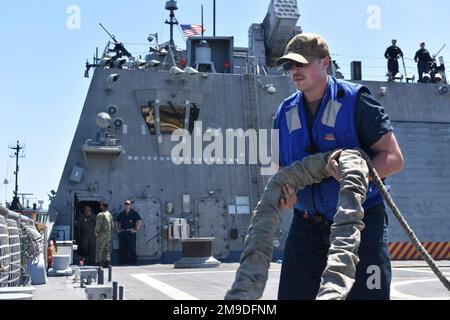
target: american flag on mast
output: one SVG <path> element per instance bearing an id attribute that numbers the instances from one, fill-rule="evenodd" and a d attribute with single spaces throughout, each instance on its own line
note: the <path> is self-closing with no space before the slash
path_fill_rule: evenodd
<path id="1" fill-rule="evenodd" d="M 202 33 L 202 25 L 195 24 L 192 24 L 188 25 L 180 25 L 181 28 L 185 37 L 188 38 L 194 36 L 203 34 Z M 206 29 L 203 28 L 203 32 L 206 32 Z"/>

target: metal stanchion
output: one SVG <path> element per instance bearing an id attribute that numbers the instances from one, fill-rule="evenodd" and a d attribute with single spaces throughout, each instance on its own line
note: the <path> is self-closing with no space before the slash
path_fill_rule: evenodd
<path id="1" fill-rule="evenodd" d="M 121 286 L 119 288 L 119 300 L 124 300 L 124 288 L 125 287 Z"/>
<path id="2" fill-rule="evenodd" d="M 98 275 L 97 279 L 98 279 L 97 283 L 100 285 L 103 285 L 104 283 L 104 271 L 103 269 L 99 267 L 98 270 Z"/>
<path id="3" fill-rule="evenodd" d="M 112 267 L 110 264 L 108 272 L 108 282 L 112 282 Z"/>
<path id="4" fill-rule="evenodd" d="M 113 282 L 113 300 L 117 300 L 118 298 L 118 284 L 117 282 Z"/>

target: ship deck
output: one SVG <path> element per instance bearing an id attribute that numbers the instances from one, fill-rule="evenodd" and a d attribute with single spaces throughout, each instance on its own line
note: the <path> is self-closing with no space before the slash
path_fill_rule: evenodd
<path id="1" fill-rule="evenodd" d="M 219 267 L 212 269 L 174 269 L 172 265 L 156 265 L 129 267 L 113 267 L 113 281 L 117 281 L 120 286 L 124 286 L 124 300 L 222 300 L 226 292 L 231 286 L 234 279 L 238 264 L 223 264 Z M 450 300 L 450 294 L 423 261 L 394 261 L 392 265 L 393 277 L 391 289 L 391 300 Z M 86 300 L 85 290 L 79 287 L 79 283 L 74 283 L 74 276 L 68 277 L 49 277 L 46 285 L 34 286 L 37 288 L 33 300 Z M 270 269 L 268 282 L 262 300 L 275 300 L 277 295 L 281 264 L 272 264 Z M 446 276 L 450 278 L 450 261 L 437 262 Z M 104 278 L 107 280 L 107 270 Z"/>

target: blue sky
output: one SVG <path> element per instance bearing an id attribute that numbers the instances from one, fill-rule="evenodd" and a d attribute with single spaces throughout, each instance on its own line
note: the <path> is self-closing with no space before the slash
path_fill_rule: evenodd
<path id="1" fill-rule="evenodd" d="M 0 139 L 0 184 L 5 177 L 13 181 L 14 162 L 9 156 L 8 146 L 18 140 L 26 144 L 26 158 L 21 160 L 20 183 L 20 192 L 34 193 L 40 199 L 48 200 L 46 194 L 52 189 L 57 188 L 88 89 L 89 81 L 83 77 L 85 60 L 92 57 L 97 46 L 102 51 L 109 37 L 97 26 L 100 21 L 122 42 L 145 45 L 148 34 L 157 32 L 161 42 L 169 39 L 168 26 L 163 23 L 169 14 L 164 10 L 165 0 L 133 0 L 128 2 L 75 0 L 71 1 L 40 0 L 23 2 L 5 1 L 2 5 L 0 24 L 0 50 L 2 65 L 0 80 L 0 117 L 2 124 Z M 448 39 L 446 30 L 450 30 L 450 20 L 445 19 L 445 13 L 450 12 L 450 2 L 443 0 L 425 1 L 421 0 L 369 1 L 359 0 L 323 1 L 299 0 L 298 4 L 302 15 L 298 23 L 304 31 L 320 33 L 328 40 L 333 54 L 345 75 L 349 76 L 349 65 L 351 60 L 363 60 L 363 78 L 371 80 L 382 80 L 385 73 L 385 62 L 383 55 L 392 38 L 396 38 L 408 59 L 412 59 L 421 41 L 426 41 L 431 53 L 436 52 Z M 263 22 L 270 0 L 217 0 L 217 36 L 235 36 L 235 46 L 247 46 L 247 39 L 249 24 Z M 212 35 L 212 0 L 179 0 L 178 20 L 183 24 L 200 23 L 200 5 L 204 3 L 206 35 Z M 70 16 L 67 10 L 72 4 L 80 8 L 80 29 L 67 29 L 67 21 Z M 379 13 L 379 28 L 368 28 L 367 22 L 373 17 L 367 10 L 374 7 Z M 143 45 L 128 45 L 130 52 L 146 54 L 147 47 Z M 0 203 L 4 202 L 6 187 L 1 183 Z M 416 71 L 412 60 L 406 60 L 409 71 Z M 176 40 L 180 46 L 184 47 L 180 33 L 176 31 Z M 11 201 L 13 182 L 8 187 L 7 200 Z M 446 47 L 442 53 L 450 61 L 450 51 Z"/>

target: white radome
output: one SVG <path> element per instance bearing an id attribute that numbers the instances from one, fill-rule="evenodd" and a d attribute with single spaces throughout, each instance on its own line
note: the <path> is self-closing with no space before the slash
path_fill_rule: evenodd
<path id="1" fill-rule="evenodd" d="M 102 112 L 98 114 L 96 119 L 96 123 L 100 128 L 105 129 L 111 126 L 111 119 L 110 115 L 104 112 Z"/>

